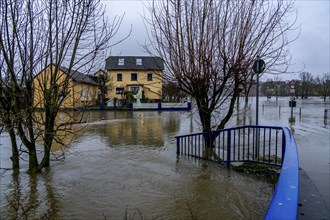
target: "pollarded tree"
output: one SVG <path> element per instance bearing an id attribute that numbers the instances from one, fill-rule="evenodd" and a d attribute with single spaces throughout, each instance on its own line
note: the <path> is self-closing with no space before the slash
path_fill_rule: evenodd
<path id="1" fill-rule="evenodd" d="M 42 168 L 50 166 L 50 150 L 58 132 L 64 131 L 57 126 L 55 121 L 62 103 L 68 93 L 70 79 L 75 70 L 87 73 L 94 68 L 102 52 L 110 46 L 109 42 L 117 32 L 123 17 L 116 17 L 111 24 L 105 17 L 104 10 L 99 0 L 42 0 L 38 1 L 28 0 L 3 0 L 0 4 L 0 40 L 1 72 L 0 83 L 1 98 L 11 97 L 11 104 L 8 112 L 22 143 L 26 146 L 29 156 L 29 172 L 39 172 Z M 35 116 L 34 89 L 38 87 L 44 93 L 43 105 L 44 111 L 43 115 L 42 126 L 36 126 L 40 121 Z M 39 162 L 36 153 L 36 139 L 43 141 L 44 153 L 41 161 Z M 43 79 L 34 80 L 36 75 L 50 65 L 52 66 L 49 75 Z M 64 65 L 67 69 L 67 75 L 63 78 L 60 69 Z"/>
<path id="2" fill-rule="evenodd" d="M 214 128 L 223 129 L 232 115 L 236 100 L 244 87 L 250 84 L 256 79 L 254 74 L 249 78 L 247 74 L 252 74 L 251 68 L 258 55 L 265 60 L 267 67 L 266 72 L 284 72 L 289 61 L 288 46 L 290 42 L 287 37 L 287 31 L 292 30 L 295 21 L 289 22 L 287 19 L 293 8 L 293 1 L 264 1 L 260 0 L 246 1 L 208 0 L 165 0 L 163 1 L 154 1 L 149 7 L 151 17 L 146 19 L 150 26 L 150 36 L 155 52 L 163 58 L 169 73 L 168 77 L 176 81 L 180 89 L 195 100 L 197 107 L 203 131 L 209 131 Z"/>

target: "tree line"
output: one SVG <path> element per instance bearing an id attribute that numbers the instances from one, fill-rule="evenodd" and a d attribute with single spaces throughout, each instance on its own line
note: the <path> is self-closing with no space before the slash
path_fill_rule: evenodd
<path id="1" fill-rule="evenodd" d="M 322 97 L 325 102 L 327 98 L 330 99 L 330 73 L 319 74 L 315 76 L 309 72 L 303 72 L 299 74 L 299 79 L 295 79 L 295 94 L 296 98 L 306 99 L 312 96 L 317 96 Z M 290 81 L 284 81 L 280 79 L 269 79 L 261 84 L 260 88 L 262 95 L 269 96 L 276 96 L 274 97 L 283 96 L 290 96 Z"/>

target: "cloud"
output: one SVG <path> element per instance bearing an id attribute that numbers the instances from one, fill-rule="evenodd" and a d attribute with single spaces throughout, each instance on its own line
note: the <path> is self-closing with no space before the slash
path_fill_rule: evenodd
<path id="1" fill-rule="evenodd" d="M 329 63 L 330 57 L 330 38 L 329 34 L 330 20 L 329 14 L 330 14 L 330 1 L 297 1 L 295 5 L 298 12 L 298 17 L 297 24 L 301 26 L 301 32 L 299 37 L 296 41 L 292 43 L 290 47 L 290 51 L 292 55 L 293 60 L 292 61 L 293 65 L 291 68 L 295 71 L 299 70 L 305 65 L 304 71 L 310 72 L 315 75 L 321 73 L 330 72 L 330 67 Z"/>
<path id="2" fill-rule="evenodd" d="M 308 72 L 315 74 L 330 72 L 330 38 L 329 34 L 330 18 L 330 1 L 326 0 L 315 1 L 311 0 L 298 0 L 295 4 L 298 14 L 297 25 L 300 25 L 301 31 L 299 38 L 290 45 L 290 52 L 292 56 L 292 64 L 289 70 L 295 72 L 303 69 Z M 140 46 L 139 44 L 143 44 L 148 40 L 142 16 L 145 10 L 144 5 L 149 3 L 144 1 L 123 1 L 103 1 L 103 3 L 107 5 L 107 13 L 110 18 L 112 18 L 116 15 L 123 15 L 125 12 L 125 17 L 121 27 L 121 29 L 115 39 L 119 39 L 127 34 L 132 26 L 132 32 L 130 37 L 122 43 L 112 48 L 111 55 L 147 55 Z M 298 32 L 293 32 L 289 36 L 294 37 Z M 288 19 L 294 19 L 293 16 Z"/>
<path id="3" fill-rule="evenodd" d="M 114 18 L 114 16 L 119 15 L 119 16 L 124 15 L 124 19 L 118 34 L 114 39 L 114 41 L 118 40 L 127 35 L 131 29 L 131 36 L 122 43 L 113 47 L 109 52 L 112 55 L 124 55 L 128 56 L 143 55 L 147 55 L 143 50 L 143 49 L 140 45 L 144 45 L 148 39 L 143 19 L 144 7 L 145 2 L 137 1 L 106 1 L 102 3 L 107 5 L 106 12 L 110 19 Z"/>

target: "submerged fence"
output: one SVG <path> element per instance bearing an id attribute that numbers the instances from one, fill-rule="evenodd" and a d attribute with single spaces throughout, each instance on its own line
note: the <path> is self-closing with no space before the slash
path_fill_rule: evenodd
<path id="1" fill-rule="evenodd" d="M 264 219 L 296 219 L 297 214 L 298 196 L 298 173 L 299 165 L 296 145 L 292 135 L 289 129 L 285 127 L 269 126 L 242 126 L 222 130 L 200 133 L 178 136 L 176 137 L 177 151 L 177 155 L 186 155 L 221 163 L 225 163 L 229 167 L 232 162 L 252 162 L 263 163 L 276 166 L 281 166 L 281 173 L 267 213 Z"/>

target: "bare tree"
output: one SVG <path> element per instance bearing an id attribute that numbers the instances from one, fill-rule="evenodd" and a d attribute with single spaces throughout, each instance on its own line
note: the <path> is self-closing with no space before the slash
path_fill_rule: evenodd
<path id="1" fill-rule="evenodd" d="M 285 71 L 290 60 L 288 49 L 289 41 L 286 33 L 293 28 L 295 21 L 289 22 L 286 17 L 293 11 L 293 1 L 256 1 L 196 0 L 165 0 L 163 1 L 155 1 L 148 7 L 152 17 L 146 19 L 150 26 L 154 50 L 163 58 L 169 73 L 168 77 L 176 80 L 180 89 L 195 100 L 197 107 L 203 131 L 209 131 L 214 128 L 223 129 L 233 113 L 235 102 L 242 90 L 242 86 L 251 85 L 256 75 L 249 76 L 253 64 L 258 55 L 267 62 L 266 72 L 276 73 Z"/>
<path id="2" fill-rule="evenodd" d="M 163 100 L 165 100 L 171 102 L 176 102 L 184 98 L 185 98 L 183 94 L 182 95 L 182 91 L 178 89 L 178 85 L 175 82 L 164 80 L 162 88 L 162 92 Z"/>
<path id="3" fill-rule="evenodd" d="M 330 73 L 323 73 L 322 75 L 318 76 L 317 75 L 316 81 L 318 93 L 323 97 L 324 102 L 326 101 L 327 95 L 330 99 Z"/>
<path id="4" fill-rule="evenodd" d="M 2 105 L 6 100 L 6 95 L 11 97 L 11 103 L 7 111 L 20 139 L 27 149 L 29 156 L 29 172 L 33 173 L 41 171 L 41 169 L 50 165 L 50 153 L 53 142 L 59 130 L 55 123 L 62 101 L 67 96 L 69 88 L 69 80 L 76 69 L 87 73 L 95 68 L 99 68 L 97 60 L 105 49 L 109 48 L 109 42 L 118 31 L 123 17 L 116 17 L 111 24 L 104 16 L 104 9 L 100 4 L 100 0 L 74 0 L 70 1 L 44 0 L 37 1 L 5 0 L 0 3 L 1 15 L 0 19 L 1 71 L 0 86 Z M 38 127 L 41 131 L 36 131 L 36 123 L 34 103 L 34 91 L 37 87 L 42 89 L 44 97 L 43 101 L 44 115 L 43 125 Z M 39 162 L 36 153 L 36 141 L 39 137 L 45 150 L 41 161 Z M 50 74 L 42 79 L 35 82 L 35 76 L 51 64 Z M 65 66 L 67 70 L 64 80 L 59 80 L 61 76 L 60 66 Z"/>
<path id="5" fill-rule="evenodd" d="M 299 85 L 301 97 L 303 99 L 305 98 L 306 100 L 309 96 L 313 95 L 314 85 L 314 78 L 312 74 L 308 72 L 301 72 L 299 76 L 300 78 L 300 87 Z"/>

